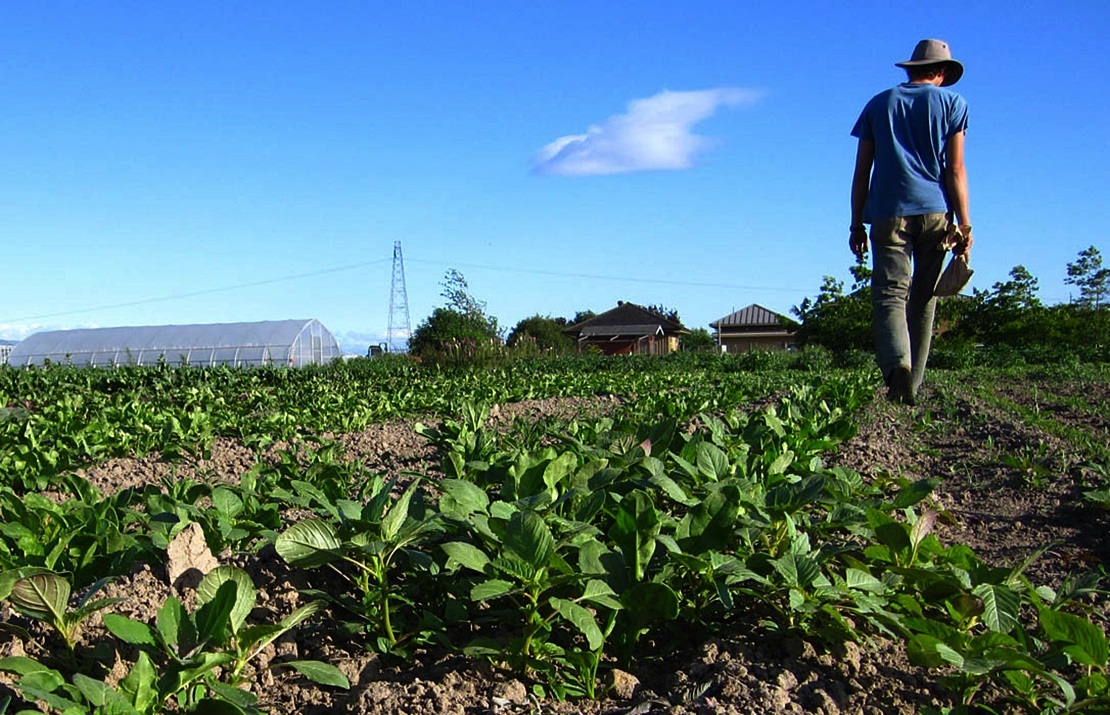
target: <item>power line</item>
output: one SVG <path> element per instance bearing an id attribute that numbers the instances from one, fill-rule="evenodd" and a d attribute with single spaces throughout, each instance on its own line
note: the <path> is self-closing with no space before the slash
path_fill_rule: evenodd
<path id="1" fill-rule="evenodd" d="M 266 285 L 351 270 L 385 263 L 392 259 L 380 259 L 378 260 L 358 263 L 262 280 L 183 293 L 112 304 L 106 304 L 79 309 L 42 314 L 5 320 L 5 322 L 17 322 L 72 315 L 133 306 L 184 299 L 241 289 Z"/>
<path id="2" fill-rule="evenodd" d="M 807 294 L 811 291 L 807 289 L 779 286 L 759 286 L 723 283 L 675 280 L 626 276 L 541 270 L 458 262 L 445 263 L 441 261 L 414 259 L 410 257 L 407 262 L 428 265 L 444 266 L 449 265 L 464 268 L 493 271 L 498 273 L 532 275 L 609 281 L 653 285 L 664 285 L 741 290 L 756 290 Z M 19 322 L 66 316 L 191 298 L 218 293 L 296 280 L 383 264 L 394 260 L 390 258 L 357 263 L 256 281 L 112 304 L 105 304 L 83 308 L 7 319 L 3 322 Z"/>
<path id="3" fill-rule="evenodd" d="M 770 291 L 809 294 L 811 289 L 779 286 L 758 286 L 735 284 L 675 280 L 569 272 L 549 271 L 453 262 L 449 264 L 437 261 L 415 259 L 409 258 L 408 263 L 415 263 L 487 270 L 498 272 L 559 277 L 579 278 L 644 284 L 667 285 L 694 287 Z"/>

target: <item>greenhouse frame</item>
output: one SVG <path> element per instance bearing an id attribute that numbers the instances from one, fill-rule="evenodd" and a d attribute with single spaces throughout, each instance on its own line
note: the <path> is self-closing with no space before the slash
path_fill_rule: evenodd
<path id="1" fill-rule="evenodd" d="M 8 365 L 15 366 L 57 364 L 102 367 L 165 364 L 177 366 L 278 366 L 299 367 L 324 364 L 341 357 L 339 345 L 332 333 L 316 319 L 213 324 L 118 327 L 38 332 L 17 343 L 8 357 Z"/>

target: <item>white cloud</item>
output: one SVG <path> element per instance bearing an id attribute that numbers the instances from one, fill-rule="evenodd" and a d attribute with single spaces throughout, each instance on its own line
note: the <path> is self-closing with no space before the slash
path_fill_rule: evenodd
<path id="1" fill-rule="evenodd" d="M 712 116 L 719 107 L 756 103 L 763 94 L 758 90 L 735 88 L 719 88 L 699 91 L 664 91 L 650 98 L 633 100 L 624 114 L 614 115 L 599 124 L 589 127 L 585 134 L 560 137 L 539 150 L 534 157 L 534 171 L 539 174 L 572 176 L 628 173 L 641 171 L 686 169 L 693 166 L 696 155 L 708 147 L 710 140 L 692 133 L 695 124 Z"/>
<path id="2" fill-rule="evenodd" d="M 0 339 L 4 340 L 17 341 L 21 340 L 34 333 L 46 331 L 65 329 L 65 326 L 41 324 L 0 324 Z M 88 326 L 79 326 L 82 327 L 90 327 Z"/>

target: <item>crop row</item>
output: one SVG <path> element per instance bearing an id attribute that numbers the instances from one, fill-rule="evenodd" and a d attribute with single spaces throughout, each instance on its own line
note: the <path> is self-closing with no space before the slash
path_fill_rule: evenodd
<path id="1" fill-rule="evenodd" d="M 722 370 L 710 360 L 704 365 L 670 361 L 565 360 L 520 362 L 500 369 L 448 372 L 429 370 L 403 360 L 363 360 L 301 370 L 273 369 L 241 370 L 228 368 L 176 369 L 167 367 L 127 368 L 106 371 L 54 366 L 43 369 L 19 370 L 0 367 L 0 472 L 5 482 L 30 490 L 44 488 L 57 476 L 113 456 L 142 456 L 154 450 L 167 459 L 206 454 L 215 438 L 228 435 L 255 449 L 306 435 L 353 432 L 374 424 L 406 416 L 455 414 L 463 403 L 480 401 L 492 404 L 553 397 L 632 396 L 639 412 L 690 416 L 703 409 L 740 404 L 789 383 L 787 373 Z"/>

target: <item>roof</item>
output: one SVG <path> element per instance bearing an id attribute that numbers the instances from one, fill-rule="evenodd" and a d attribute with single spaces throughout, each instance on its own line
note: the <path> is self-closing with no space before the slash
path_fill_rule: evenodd
<path id="1" fill-rule="evenodd" d="M 328 330 L 315 319 L 235 323 L 116 327 L 38 332 L 29 336 L 15 346 L 9 358 L 9 365 L 42 364 L 44 360 L 77 365 L 151 364 L 163 359 L 171 363 L 184 362 L 190 364 L 304 364 L 329 361 L 339 356 L 338 344 Z"/>
<path id="2" fill-rule="evenodd" d="M 617 307 L 564 329 L 564 332 L 583 336 L 598 335 L 623 335 L 634 334 L 638 335 L 688 333 L 689 331 L 679 322 L 671 320 L 630 302 L 619 302 Z"/>
<path id="3" fill-rule="evenodd" d="M 611 336 L 632 335 L 643 336 L 663 333 L 662 327 L 657 324 L 646 324 L 644 325 L 624 325 L 602 326 L 585 326 L 580 331 L 580 335 L 585 336 Z"/>
<path id="4" fill-rule="evenodd" d="M 784 316 L 757 304 L 753 304 L 734 312 L 709 324 L 713 328 L 733 327 L 738 328 L 787 328 L 790 324 Z"/>

